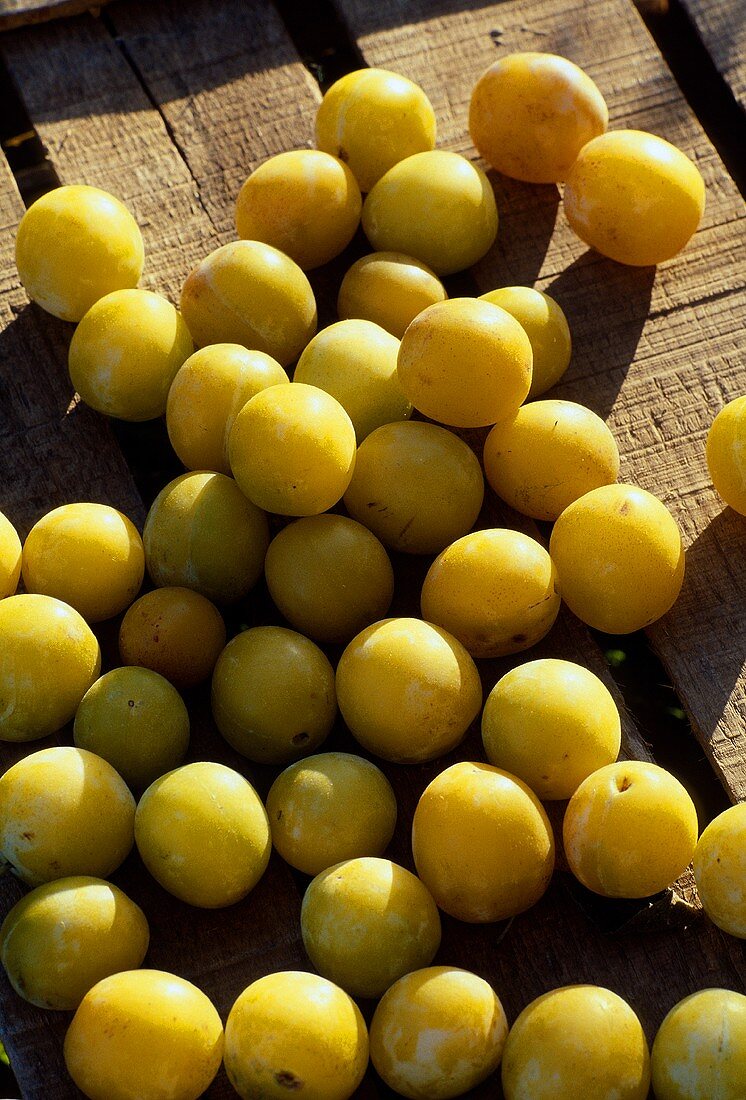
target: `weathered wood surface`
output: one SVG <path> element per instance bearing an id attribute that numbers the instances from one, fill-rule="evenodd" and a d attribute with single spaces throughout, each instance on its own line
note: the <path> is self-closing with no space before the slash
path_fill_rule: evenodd
<path id="1" fill-rule="evenodd" d="M 62 181 L 92 182 L 118 193 L 133 209 L 144 230 L 147 251 L 146 284 L 174 296 L 193 261 L 232 235 L 232 206 L 238 186 L 251 167 L 265 155 L 308 142 L 317 93 L 276 16 L 265 4 L 225 0 L 218 9 L 202 0 L 182 4 L 121 4 L 111 8 L 104 25 L 88 18 L 7 36 L 0 45 Z M 531 997 L 568 981 L 594 981 L 614 987 L 638 1008 L 650 1036 L 672 1001 L 708 984 L 746 988 L 743 946 L 720 935 L 699 911 L 667 899 L 608 936 L 600 929 L 621 918 L 616 905 L 595 901 L 590 918 L 576 900 L 581 893 L 561 866 L 547 898 L 509 927 L 474 928 L 446 920 L 439 960 L 476 969 L 495 982 L 511 1019 Z M 247 901 L 222 913 L 203 913 L 178 904 L 150 881 L 134 856 L 116 879 L 146 908 L 154 930 L 149 965 L 172 969 L 196 981 L 215 1000 L 223 1016 L 244 984 L 268 970 L 308 965 L 299 943 L 298 916 L 300 894 L 279 861 Z M 3 984 L 0 1001 L 11 1053 L 27 1097 L 77 1096 L 61 1069 L 60 1039 L 68 1018 L 38 1012 L 21 1003 Z M 504 187 L 499 262 L 517 282 L 537 274 L 557 205 L 549 190 L 516 187 Z M 595 288 L 594 307 L 578 298 L 573 325 L 590 347 L 599 315 L 610 314 L 612 324 L 603 349 L 619 386 L 627 364 L 614 356 L 627 317 L 627 362 L 642 323 L 624 298 L 639 302 L 639 287 L 629 280 L 598 292 L 592 270 L 579 266 Z M 401 816 L 391 855 L 410 866 L 409 827 L 415 802 L 425 783 L 451 759 L 420 768 L 387 768 L 398 794 Z M 563 655 L 599 665 L 599 656 L 569 615 L 532 656 Z M 211 726 L 201 697 L 193 753 L 237 765 L 265 791 L 269 776 L 231 755 Z M 409 580 L 399 598 L 398 611 L 414 610 L 424 562 L 397 561 Z M 455 119 L 441 93 L 435 108 L 463 143 L 463 106 Z M 388 59 L 389 66 L 407 72 L 416 46 L 412 39 Z M 64 376 L 65 333 L 48 359 Z M 474 730 L 454 758 L 482 754 Z M 222 1074 L 208 1095 L 223 1098 L 233 1094 Z M 505 662 L 484 666 L 486 685 L 491 687 Z M 359 1095 L 388 1095 L 370 1076 Z M 20 890 L 8 883 L 1 902 L 3 914 Z M 578 10 L 566 31 L 572 38 L 586 23 Z M 661 316 L 657 339 L 667 353 L 671 344 Z M 337 731 L 331 747 L 354 747 L 342 731 Z M 35 466 L 27 484 L 43 487 L 43 472 Z M 447 68 L 449 97 L 456 95 L 459 83 Z M 474 47 L 470 30 L 458 47 L 468 54 Z M 455 2 L 450 6 L 456 18 L 473 18 Z M 490 1082 L 477 1095 L 494 1098 L 497 1086 Z M 591 379 L 593 357 L 587 349 L 583 364 Z M 399 22 L 415 17 L 398 3 Z M 28 358 L 20 357 L 15 369 L 29 371 Z M 110 23 L 121 43 L 113 42 L 105 26 Z M 675 296 L 679 278 L 671 277 L 669 293 Z M 66 328 L 46 319 L 55 334 Z M 88 483 L 79 480 L 72 497 Z M 585 383 L 596 394 L 597 382 Z"/>
<path id="2" fill-rule="evenodd" d="M 557 188 L 521 185 L 492 174 L 502 218 L 497 246 L 474 270 L 480 290 L 511 283 L 532 283 L 556 296 L 568 315 L 574 339 L 573 362 L 555 394 L 582 401 L 607 419 L 619 442 L 622 456 L 621 478 L 636 482 L 663 498 L 681 524 L 688 549 L 688 570 L 683 592 L 673 612 L 648 632 L 690 714 L 696 732 L 734 800 L 746 798 L 746 524 L 725 507 L 711 488 L 704 457 L 704 440 L 711 421 L 725 402 L 746 392 L 746 356 L 743 345 L 746 305 L 743 241 L 746 231 L 744 203 L 688 107 L 632 4 L 622 0 L 548 0 L 530 9 L 516 0 L 476 6 L 444 0 L 334 0 L 369 64 L 395 68 L 423 84 L 434 102 L 443 144 L 474 156 L 465 126 L 471 89 L 480 72 L 502 54 L 529 49 L 563 53 L 588 70 L 608 99 L 612 126 L 653 130 L 681 147 L 695 159 L 707 184 L 707 208 L 701 229 L 681 256 L 655 270 L 624 268 L 586 249 L 570 230 L 560 208 Z"/>
<path id="3" fill-rule="evenodd" d="M 3 41 L 6 57 L 28 84 L 27 104 L 63 183 L 83 180 L 114 191 L 131 207 L 143 230 L 147 255 L 145 284 L 177 298 L 182 281 L 195 261 L 219 243 L 214 225 L 199 198 L 189 169 L 109 33 L 99 21 L 86 17 L 7 36 Z M 18 429 L 0 437 L 3 472 L 0 506 L 25 529 L 46 509 L 63 501 L 85 498 L 109 501 L 141 520 L 141 508 L 121 453 L 116 450 L 105 421 L 79 405 L 80 432 L 62 432 L 59 426 L 73 393 L 66 370 L 66 347 L 73 327 L 55 321 L 27 302 L 19 285 L 12 257 L 13 229 L 23 209 L 17 194 L 3 201 L 3 276 L 9 283 L 2 307 L 9 323 L 0 339 L 7 341 L 2 370 L 12 426 L 18 421 Z M 215 913 L 191 909 L 160 891 L 133 855 L 115 878 L 143 907 L 151 921 L 150 965 L 194 979 L 214 1000 L 223 1016 L 248 981 L 270 971 L 304 966 L 299 926 L 300 896 L 289 868 L 275 856 L 259 887 L 240 905 Z M 3 1035 L 25 1098 L 78 1096 L 64 1072 L 60 1045 L 69 1016 L 36 1011 L 13 994 L 3 976 L 1 994 Z M 244 771 L 264 794 L 270 777 L 235 755 L 215 730 L 204 704 L 193 726 L 191 757 L 220 760 Z M 3 915 L 22 891 L 8 876 L 0 884 L 0 903 Z M 46 740 L 16 750 L 4 745 L 0 757 L 4 768 L 30 749 L 45 747 Z M 234 1094 L 223 1074 L 209 1093 L 216 1098 Z M 3 392 L 4 429 L 9 423 Z M 44 335 L 30 337 L 34 323 Z M 235 27 L 231 46 L 244 28 Z M 22 322 L 13 319 L 14 304 Z M 90 446 L 84 428 L 90 423 Z"/>
<path id="4" fill-rule="evenodd" d="M 58 321 L 30 303 L 21 285 L 14 261 L 15 228 L 24 208 L 5 158 L 0 155 L 0 409 L 0 508 L 14 522 L 22 536 L 44 512 L 85 492 L 88 500 L 111 503 L 141 520 L 142 507 L 127 466 L 105 420 L 76 400 L 66 369 L 67 345 L 74 326 Z"/>
<path id="5" fill-rule="evenodd" d="M 710 56 L 742 108 L 746 111 L 746 6 L 742 0 L 679 0 L 694 24 Z"/>
<path id="6" fill-rule="evenodd" d="M 0 0 L 0 32 L 22 26 L 75 15 L 88 10 L 98 10 L 111 0 L 49 0 Z"/>

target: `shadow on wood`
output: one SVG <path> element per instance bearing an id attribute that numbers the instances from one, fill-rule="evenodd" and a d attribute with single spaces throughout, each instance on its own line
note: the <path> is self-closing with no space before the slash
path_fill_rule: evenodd
<path id="1" fill-rule="evenodd" d="M 93 112 L 101 115 L 140 111 L 151 106 L 153 97 L 162 105 L 217 87 L 238 84 L 241 94 L 251 103 L 252 90 L 267 115 L 276 118 L 289 89 L 279 70 L 299 62 L 280 17 L 272 4 L 257 0 L 242 4 L 214 4 L 207 0 L 165 0 L 160 4 L 134 3 L 104 12 L 98 19 L 89 14 L 8 33 L 0 38 L 0 46 L 34 120 L 70 119 Z M 97 49 L 106 40 L 111 55 L 122 55 L 121 77 L 103 85 Z M 42 86 L 44 104 L 35 101 L 32 74 L 34 68 L 43 64 L 47 69 Z M 251 76 L 276 71 L 274 89 L 261 82 L 252 88 Z M 59 95 L 48 98 L 49 81 L 57 81 Z M 134 95 L 130 69 L 137 75 L 141 86 Z M 141 69 L 148 71 L 147 91 L 142 81 Z M 179 25 L 178 37 L 173 34 L 173 26 Z M 284 109 L 292 111 L 292 99 Z"/>
<path id="2" fill-rule="evenodd" d="M 533 286 L 541 271 L 554 231 L 560 200 L 557 186 L 529 184 L 510 179 L 490 169 L 487 173 L 494 190 L 499 214 L 498 238 L 485 259 L 473 267 L 474 277 L 479 285 L 478 293 L 483 292 L 487 279 L 492 280 L 493 288 L 504 286 Z"/>
<path id="3" fill-rule="evenodd" d="M 589 249 L 546 287 L 546 292 L 557 300 L 566 314 L 572 334 L 573 346 L 571 363 L 564 377 L 551 393 L 551 397 L 575 400 L 589 407 L 605 419 L 613 408 L 629 367 L 634 359 L 643 329 L 648 317 L 656 269 L 652 267 L 638 268 L 618 264 Z"/>
<path id="4" fill-rule="evenodd" d="M 746 756 L 746 734 L 742 716 L 746 703 L 739 681 L 746 661 L 746 656 L 738 624 L 744 613 L 741 601 L 733 602 L 746 571 L 746 519 L 727 507 L 714 517 L 687 549 L 686 573 L 680 600 L 683 606 L 691 609 L 691 614 L 678 616 L 669 629 L 666 619 L 650 630 L 652 644 L 660 650 L 661 634 L 682 624 L 690 624 L 690 634 L 678 640 L 680 653 L 686 654 L 690 669 L 683 667 L 674 670 L 686 706 L 687 684 L 693 674 L 695 682 L 708 684 L 706 697 L 698 696 L 697 723 L 700 734 L 710 743 L 715 735 L 727 744 L 722 746 L 724 754 L 743 760 Z M 720 723 L 726 708 L 733 710 L 733 721 Z"/>
<path id="5" fill-rule="evenodd" d="M 16 316 L 0 334 L 0 407 L 3 413 L 0 429 L 0 467 L 4 473 L 0 489 L 0 507 L 17 526 L 22 537 L 41 515 L 58 505 L 81 499 L 82 484 L 86 500 L 114 505 L 127 513 L 138 524 L 142 519 L 141 506 L 129 473 L 106 420 L 82 404 L 73 404 L 74 391 L 66 370 L 67 338 L 73 327 L 51 317 L 31 303 L 19 309 Z M 33 362 L 33 372 L 24 366 Z"/>

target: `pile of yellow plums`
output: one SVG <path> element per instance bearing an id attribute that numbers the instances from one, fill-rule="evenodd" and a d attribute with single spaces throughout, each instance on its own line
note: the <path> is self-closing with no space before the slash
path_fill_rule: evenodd
<path id="1" fill-rule="evenodd" d="M 31 890 L 7 915 L 0 931 L 0 957 L 15 990 L 36 1006 L 76 1011 L 65 1040 L 65 1061 L 76 1084 L 91 1100 L 193 1100 L 207 1088 L 222 1062 L 239 1095 L 344 1100 L 357 1090 L 370 1059 L 385 1082 L 404 1097 L 454 1098 L 502 1067 L 506 1100 L 575 1096 L 644 1100 L 652 1076 L 647 1040 L 633 1009 L 609 989 L 579 985 L 551 991 L 526 1007 L 510 1030 L 498 996 L 481 976 L 434 962 L 441 940 L 440 912 L 479 924 L 515 917 L 542 898 L 554 871 L 556 838 L 542 802 L 568 799 L 562 836 L 569 868 L 591 892 L 610 898 L 645 898 L 669 887 L 692 860 L 703 907 L 720 929 L 746 939 L 746 805 L 727 810 L 699 836 L 695 805 L 677 778 L 653 764 L 620 760 L 620 714 L 606 686 L 587 668 L 552 657 L 520 664 L 492 684 L 485 704 L 478 660 L 526 651 L 549 633 L 564 601 L 582 621 L 601 630 L 630 633 L 669 611 L 683 583 L 684 553 L 678 526 L 660 499 L 618 479 L 619 449 L 605 422 L 581 404 L 543 397 L 571 361 L 571 334 L 560 304 L 532 287 L 501 287 L 478 298 L 449 298 L 441 278 L 476 263 L 495 241 L 499 218 L 490 181 L 474 162 L 435 147 L 435 114 L 422 89 L 398 74 L 370 69 L 346 75 L 326 92 L 317 114 L 317 148 L 284 152 L 255 168 L 237 195 L 237 240 L 212 251 L 186 278 L 179 307 L 138 285 L 145 255 L 138 226 L 121 202 L 93 187 L 64 186 L 37 200 L 20 222 L 18 268 L 30 297 L 58 318 L 78 322 L 69 347 L 70 379 L 83 400 L 103 414 L 134 421 L 163 416 L 184 472 L 156 495 L 141 535 L 128 517 L 104 503 L 68 503 L 39 518 L 22 544 L 11 522 L 0 514 L 0 740 L 26 743 L 71 726 L 74 744 L 33 751 L 0 777 L 0 857 Z M 687 156 L 652 134 L 607 130 L 607 106 L 591 79 L 563 57 L 521 53 L 497 61 L 475 86 L 469 119 L 474 144 L 490 166 L 522 181 L 563 182 L 566 215 L 581 239 L 621 263 L 654 264 L 675 254 L 695 231 L 705 202 L 702 179 Z M 208 997 L 181 977 L 141 968 L 149 944 L 148 919 L 123 892 L 106 881 L 134 846 L 157 883 L 188 905 L 214 909 L 236 903 L 254 889 L 272 850 L 311 879 L 301 907 L 302 938 L 314 972 L 282 972 L 253 981 L 232 1006 L 225 1029 Z M 658 1100 L 713 1096 L 736 1100 L 746 1078 L 746 996 L 707 989 L 673 1007 L 652 1046 L 652 1074 Z M 394 789 L 370 756 L 401 765 L 437 760 L 457 747 L 480 715 L 485 760 L 451 763 L 422 790 L 411 826 L 415 874 L 384 857 L 398 820 Z M 187 763 L 191 715 L 182 695 L 210 678 L 213 719 L 226 741 L 249 761 L 279 769 L 265 802 L 239 771 L 205 759 Z M 746 512 L 744 397 L 716 419 L 707 450 L 715 486 L 732 506 Z M 317 334 L 316 301 L 306 273 L 342 253 L 361 223 L 374 252 L 353 263 L 339 286 L 338 321 Z M 421 617 L 388 616 L 396 584 L 391 552 L 431 558 L 421 591 Z M 523 516 L 555 523 L 548 548 L 527 533 L 480 525 L 486 480 L 494 492 Z M 228 638 L 222 609 L 251 599 L 262 576 L 285 625 L 256 625 Z M 120 665 L 104 672 L 94 625 L 118 617 Z M 340 714 L 358 752 L 319 752 Z M 353 997 L 380 999 L 369 1032 Z M 483 464 L 465 439 L 483 444 Z"/>

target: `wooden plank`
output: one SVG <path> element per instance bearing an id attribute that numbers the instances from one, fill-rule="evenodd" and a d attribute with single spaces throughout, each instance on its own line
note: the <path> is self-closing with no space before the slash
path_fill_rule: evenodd
<path id="1" fill-rule="evenodd" d="M 136 213 L 146 244 L 146 284 L 176 298 L 184 277 L 195 261 L 220 242 L 212 220 L 199 199 L 189 169 L 116 44 L 101 23 L 86 17 L 25 32 L 12 32 L 3 39 L 4 54 L 63 183 L 81 180 L 113 190 Z M 3 212 L 4 279 L 9 281 L 7 315 L 12 322 L 14 302 L 26 325 L 15 320 L 8 326 L 9 344 L 3 374 L 11 420 L 19 419 L 20 429 L 2 437 L 2 457 L 28 469 L 19 494 L 37 501 L 26 525 L 52 504 L 82 496 L 113 502 L 141 519 L 138 508 L 123 487 L 131 483 L 120 455 L 110 460 L 101 441 L 87 451 L 85 433 L 71 430 L 62 436 L 59 424 L 67 404 L 57 409 L 60 387 L 53 384 L 52 372 L 62 380 L 67 402 L 71 395 L 65 368 L 67 341 L 72 330 L 25 303 L 12 263 L 12 231 L 21 211 L 17 205 Z M 300 896 L 289 868 L 275 856 L 259 886 L 240 905 L 215 913 L 184 906 L 157 887 L 134 854 L 114 878 L 145 909 L 151 924 L 150 966 L 177 972 L 194 981 L 212 997 L 224 1018 L 231 1004 L 249 981 L 268 971 L 302 967 L 305 961 L 299 929 Z M 20 1001 L 4 979 L 0 985 L 0 1014 L 3 1037 L 24 1095 L 28 1099 L 78 1096 L 62 1065 L 61 1041 L 69 1016 L 41 1012 Z M 191 758 L 221 760 L 246 774 L 264 795 L 271 778 L 267 770 L 252 768 L 229 748 L 213 726 L 205 691 L 193 698 Z M 69 423 L 91 424 L 92 438 L 109 439 L 106 422 L 79 405 Z M 8 875 L 0 883 L 0 908 L 4 914 L 20 895 L 20 886 Z M 19 339 L 35 321 L 45 335 L 21 355 Z M 235 1095 L 222 1072 L 208 1095 L 217 1098 Z M 4 768 L 30 749 L 3 746 L 0 759 Z M 21 506 L 7 509 L 12 519 L 21 517 Z M 24 451 L 23 426 L 31 441 Z"/>
<path id="2" fill-rule="evenodd" d="M 0 405 L 4 411 L 0 428 L 0 508 L 18 528 L 22 538 L 44 511 L 73 499 L 110 502 L 132 515 L 136 522 L 143 520 L 142 505 L 127 467 L 106 420 L 77 402 L 67 371 L 67 344 L 74 326 L 60 322 L 29 302 L 16 271 L 14 256 L 15 227 L 25 210 L 4 156 L 0 155 Z"/>
<path id="3" fill-rule="evenodd" d="M 183 4 L 176 0 L 166 0 L 156 5 L 143 1 L 116 5 L 109 13 L 117 37 L 142 78 L 153 101 L 159 105 L 171 135 L 189 167 L 205 207 L 221 240 L 236 239 L 234 212 L 237 194 L 246 177 L 257 165 L 275 152 L 312 144 L 315 110 L 320 99 L 319 88 L 301 61 L 276 10 L 264 0 L 211 4 L 208 0 Z"/>
<path id="4" fill-rule="evenodd" d="M 746 12 L 742 0 L 679 0 L 691 19 L 716 67 L 727 83 L 742 108 L 746 111 Z"/>
<path id="5" fill-rule="evenodd" d="M 75 15 L 88 10 L 98 10 L 111 0 L 98 0 L 94 3 L 89 0 L 0 0 L 0 31 L 8 30 L 22 26 Z"/>
<path id="6" fill-rule="evenodd" d="M 516 0 L 476 7 L 455 1 L 335 0 L 369 64 L 394 68 L 420 82 L 434 101 L 444 145 L 474 156 L 465 126 L 471 89 L 479 74 L 500 55 L 520 49 L 563 53 L 588 70 L 608 99 L 612 126 L 647 129 L 667 137 L 694 157 L 707 182 L 707 208 L 702 227 L 681 257 L 654 270 L 625 268 L 590 252 L 571 232 L 559 208 L 557 188 L 526 186 L 491 173 L 502 217 L 497 246 L 473 271 L 481 291 L 514 282 L 535 284 L 556 296 L 567 312 L 574 337 L 573 363 L 555 395 L 578 399 L 606 417 L 621 446 L 622 478 L 639 483 L 665 500 L 682 526 L 689 556 L 685 589 L 673 612 L 648 632 L 692 718 L 694 728 L 734 801 L 746 797 L 746 549 L 742 520 L 724 507 L 710 485 L 704 458 L 704 440 L 709 424 L 726 401 L 746 392 L 746 363 L 741 346 L 746 314 L 742 244 L 746 225 L 742 201 L 715 152 L 689 110 L 633 6 L 625 0 L 603 0 L 590 6 L 579 0 L 545 0 L 530 10 Z"/>
<path id="7" fill-rule="evenodd" d="M 62 179 L 79 178 L 115 189 L 144 218 L 150 285 L 175 289 L 199 245 L 203 253 L 230 234 L 230 178 L 241 179 L 262 139 L 269 153 L 304 142 L 307 131 L 296 130 L 297 119 L 266 137 L 274 123 L 267 110 L 253 119 L 252 106 L 261 96 L 257 60 L 234 61 L 237 41 L 250 54 L 244 32 L 247 7 L 255 17 L 260 9 L 229 0 L 221 6 L 221 35 L 210 38 L 212 12 L 206 3 L 190 2 L 149 11 L 143 6 L 115 8 L 115 27 L 149 94 L 144 96 L 123 73 L 119 55 L 87 20 L 29 35 L 12 36 L 7 56 Z M 652 913 L 652 933 L 637 935 L 634 920 L 612 939 L 602 933 L 598 921 L 618 919 L 618 908 L 600 902 L 601 916 L 591 921 L 576 901 L 576 889 L 568 873 L 560 868 L 547 899 L 508 928 L 470 927 L 446 920 L 440 960 L 477 969 L 496 983 L 512 1019 L 529 998 L 565 981 L 605 981 L 631 1000 L 641 1012 L 650 1036 L 671 1001 L 708 983 L 745 987 L 744 958 L 698 912 L 666 899 Z M 243 906 L 225 911 L 225 924 L 211 925 L 208 916 L 186 908 L 173 920 L 169 902 L 132 861 L 121 880 L 156 921 L 151 962 L 191 976 L 215 998 L 223 1014 L 238 990 L 257 974 L 257 967 L 308 966 L 298 947 L 297 904 L 276 896 L 270 920 L 250 909 L 253 894 Z M 418 768 L 387 768 L 396 787 L 401 813 L 391 856 L 411 865 L 409 833 L 413 808 L 425 783 L 450 760 Z M 49 1063 L 36 1062 L 27 1074 L 27 1096 L 67 1097 L 75 1094 L 59 1073 L 59 1049 L 45 1046 Z M 535 654 L 579 653 L 578 628 L 569 617 Z M 143 60 L 148 52 L 155 61 L 164 54 L 160 108 L 168 126 L 150 104 L 155 82 Z M 416 597 L 418 574 L 425 562 L 396 562 L 400 573 L 406 566 L 411 584 L 397 610 Z M 67 68 L 77 73 L 70 105 L 61 106 L 62 75 Z M 196 66 L 179 49 L 184 23 L 200 56 Z M 670 977 L 664 996 L 652 996 L 648 976 L 663 971 Z M 473 730 L 458 757 L 481 755 L 477 730 Z M 495 662 L 483 666 L 488 687 L 505 665 Z M 210 140 L 213 126 L 226 135 L 211 153 L 201 142 Z M 360 1091 L 361 1096 L 383 1095 L 371 1077 Z M 329 747 L 354 747 L 340 728 Z M 28 1038 L 16 1044 L 24 1058 L 37 1057 Z M 232 1096 L 223 1077 L 209 1096 Z M 492 1081 L 474 1095 L 485 1098 L 497 1095 Z M 169 81 L 180 80 L 181 96 L 169 97 Z M 5 1016 L 17 1012 L 18 1000 L 4 1000 Z M 188 135 L 176 127 L 182 111 L 190 128 Z M 178 148 L 165 149 L 164 135 L 173 133 Z M 267 96 L 278 75 L 265 71 Z M 232 953 L 239 934 L 244 954 L 234 960 Z M 43 59 L 50 72 L 36 76 L 35 65 Z M 218 745 L 207 740 L 199 748 L 211 755 Z M 261 35 L 262 20 L 253 19 L 253 36 Z M 224 86 L 218 76 L 221 71 L 231 73 Z M 282 950 L 292 962 L 278 962 Z M 208 172 L 213 157 L 219 171 Z M 247 942 L 257 950 L 246 957 Z M 182 239 L 173 230 L 178 220 Z"/>

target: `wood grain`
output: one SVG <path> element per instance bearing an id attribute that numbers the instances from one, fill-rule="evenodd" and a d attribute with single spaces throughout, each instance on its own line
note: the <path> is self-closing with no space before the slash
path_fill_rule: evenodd
<path id="1" fill-rule="evenodd" d="M 89 0 L 0 0 L 0 31 L 7 30 L 27 25 L 75 15 L 88 10 L 98 10 L 111 0 L 98 0 L 94 3 Z"/>
<path id="2" fill-rule="evenodd" d="M 219 9 L 203 0 L 180 3 L 116 5 L 102 23 L 86 18 L 4 37 L 2 42 L 11 71 L 62 181 L 92 182 L 116 192 L 136 213 L 146 240 L 146 284 L 175 298 L 182 279 L 195 259 L 232 236 L 232 206 L 237 189 L 250 168 L 268 154 L 308 142 L 317 93 L 274 12 L 263 4 L 224 0 Z M 651 906 L 629 907 L 590 898 L 560 865 L 547 898 L 508 926 L 471 927 L 446 920 L 439 961 L 476 969 L 496 984 L 511 1019 L 533 996 L 566 982 L 593 981 L 610 986 L 634 1003 L 651 1037 L 672 1002 L 707 984 L 746 989 L 746 963 L 742 946 L 721 935 L 697 908 L 688 879 Z M 221 913 L 205 913 L 181 905 L 158 889 L 133 856 L 116 878 L 144 907 L 154 931 L 149 964 L 185 974 L 208 992 L 224 1014 L 244 984 L 268 970 L 308 965 L 299 943 L 297 889 L 279 860 L 247 901 Z M 60 1039 L 68 1018 L 35 1011 L 18 1000 L 4 983 L 0 988 L 0 1013 L 26 1097 L 56 1100 L 76 1095 L 61 1066 Z M 512 271 L 538 269 L 558 210 L 556 190 L 514 188 L 506 198 L 499 262 Z M 621 339 L 630 359 L 642 327 L 636 312 L 650 296 L 649 283 L 622 283 L 591 309 L 581 296 L 576 309 L 588 312 L 584 329 L 590 342 L 600 312 L 607 310 L 615 322 L 605 353 L 618 388 L 624 384 L 626 363 L 614 358 Z M 424 785 L 452 759 L 482 756 L 477 729 L 452 758 L 417 768 L 386 768 L 398 794 L 400 817 L 390 856 L 411 866 L 409 834 L 413 809 Z M 225 760 L 252 777 L 263 793 L 271 776 L 230 754 L 213 729 L 204 692 L 190 702 L 195 728 L 192 755 Z M 602 658 L 574 619 L 568 614 L 532 656 L 572 655 L 602 672 Z M 397 613 L 413 612 L 426 561 L 399 559 Z M 389 64 L 405 72 L 416 49 L 416 26 Z M 337 272 L 316 281 L 328 314 Z M 365 1097 L 390 1095 L 370 1074 L 358 1095 Z M 483 663 L 486 688 L 508 667 L 506 662 Z M 341 726 L 327 747 L 359 751 Z M 440 106 L 454 142 L 456 111 L 442 95 Z M 222 1074 L 208 1095 L 221 1098 L 234 1095 Z M 9 882 L 0 894 L 2 913 L 21 890 Z M 647 750 L 628 721 L 627 733 L 636 756 Z M 486 1100 L 500 1094 L 494 1081 L 473 1094 Z M 474 47 L 469 29 L 460 48 L 467 57 Z M 484 518 L 494 523 L 496 503 L 491 498 Z M 551 808 L 555 827 L 561 821 L 561 805 Z M 387 8 L 390 17 L 407 9 L 398 3 Z M 569 33 L 584 27 L 577 11 Z M 453 3 L 455 18 L 473 18 Z M 581 360 L 593 380 L 591 355 Z M 671 279 L 669 293 L 675 299 L 679 280 Z M 459 84 L 445 86 L 450 98 Z"/>
<path id="3" fill-rule="evenodd" d="M 746 364 L 742 335 L 746 321 L 746 301 L 743 244 L 746 222 L 743 202 L 698 123 L 689 110 L 633 5 L 622 0 L 606 0 L 590 5 L 574 0 L 545 0 L 529 9 L 515 0 L 477 6 L 449 1 L 336 0 L 336 5 L 369 64 L 394 68 L 420 82 L 434 101 L 442 144 L 474 156 L 466 126 L 471 88 L 481 72 L 499 56 L 519 49 L 562 53 L 587 69 L 608 100 L 612 126 L 653 130 L 692 155 L 707 182 L 707 208 L 702 226 L 683 255 L 655 270 L 624 268 L 587 249 L 572 233 L 563 216 L 557 188 L 524 185 L 490 172 L 502 218 L 497 245 L 473 271 L 480 290 L 515 283 L 534 284 L 554 295 L 568 314 L 574 341 L 573 361 L 555 396 L 580 400 L 605 417 L 618 439 L 622 456 L 621 478 L 635 482 L 660 496 L 680 522 L 688 549 L 688 570 L 684 590 L 674 610 L 648 632 L 692 719 L 693 727 L 734 801 L 746 797 L 746 544 L 743 519 L 724 507 L 710 485 L 704 458 L 704 440 L 710 423 L 725 402 L 746 392 Z"/>
<path id="4" fill-rule="evenodd" d="M 739 104 L 746 111 L 746 8 L 741 0 L 679 0 L 694 24 L 709 54 L 718 70 L 725 79 Z"/>
<path id="5" fill-rule="evenodd" d="M 3 412 L 0 427 L 0 508 L 17 527 L 22 537 L 46 510 L 73 499 L 112 503 L 132 515 L 137 523 L 145 517 L 128 469 L 106 420 L 77 402 L 67 371 L 67 345 L 74 326 L 56 320 L 28 300 L 17 273 L 14 258 L 15 227 L 25 210 L 4 156 L 0 155 L 0 406 Z"/>
<path id="6" fill-rule="evenodd" d="M 206 0 L 184 4 L 174 0 L 153 4 L 143 0 L 114 6 L 109 13 L 115 33 L 165 120 L 170 134 L 181 153 L 198 188 L 200 197 L 221 240 L 236 239 L 234 212 L 237 194 L 246 177 L 260 162 L 278 151 L 312 145 L 315 110 L 320 98 L 319 88 L 301 61 L 274 7 L 261 0 L 237 3 L 232 0 L 216 5 Z"/>

